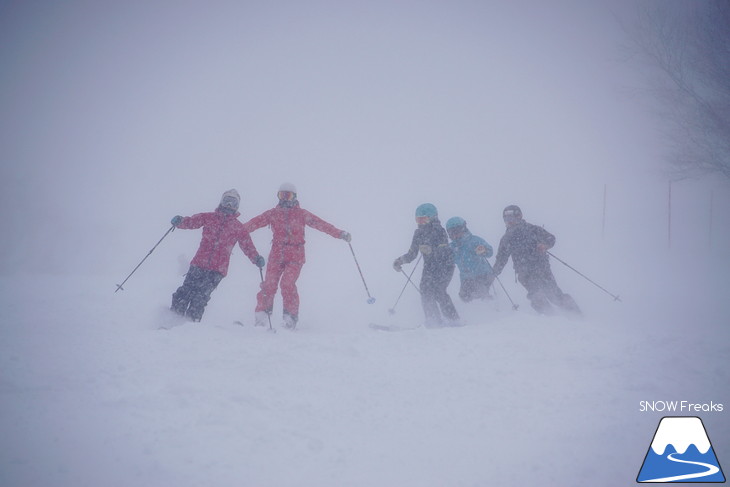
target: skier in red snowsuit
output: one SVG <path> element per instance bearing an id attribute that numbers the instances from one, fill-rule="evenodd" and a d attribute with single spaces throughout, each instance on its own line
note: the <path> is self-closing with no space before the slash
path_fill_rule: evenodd
<path id="1" fill-rule="evenodd" d="M 257 251 L 248 233 L 237 218 L 240 215 L 238 211 L 240 197 L 236 190 L 232 189 L 224 193 L 219 206 L 214 212 L 199 213 L 189 217 L 175 216 L 171 222 L 178 229 L 194 229 L 203 228 L 201 243 L 192 261 L 183 283 L 173 295 L 171 309 L 178 314 L 187 317 L 193 321 L 200 321 L 212 293 L 227 273 L 232 250 L 237 243 L 246 256 L 261 269 L 265 264 L 265 260 Z"/>
<path id="2" fill-rule="evenodd" d="M 264 281 L 261 285 L 261 290 L 257 295 L 257 305 L 255 311 L 255 324 L 262 327 L 272 314 L 274 297 L 280 282 L 284 312 L 284 327 L 293 329 L 298 321 L 299 301 L 296 283 L 305 262 L 305 226 L 309 226 L 332 236 L 349 242 L 351 238 L 349 233 L 339 229 L 306 210 L 300 208 L 294 185 L 284 183 L 278 193 L 279 202 L 277 206 L 253 218 L 243 225 L 247 232 L 252 232 L 267 225 L 271 227 L 273 238 Z"/>

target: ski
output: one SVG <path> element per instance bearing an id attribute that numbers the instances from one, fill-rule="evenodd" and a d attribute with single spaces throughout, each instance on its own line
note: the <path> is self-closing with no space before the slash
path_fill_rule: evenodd
<path id="1" fill-rule="evenodd" d="M 421 325 L 408 327 L 404 327 L 395 325 L 383 325 L 375 323 L 369 323 L 369 327 L 375 330 L 384 331 L 394 332 L 403 331 L 414 330 L 422 327 Z"/>
<path id="2" fill-rule="evenodd" d="M 235 325 L 245 327 L 245 325 L 242 321 L 236 320 L 232 322 Z M 276 333 L 276 329 L 272 328 L 267 328 L 267 332 L 268 331 L 272 333 Z M 263 326 L 259 325 L 254 325 L 254 328 L 260 328 Z"/>

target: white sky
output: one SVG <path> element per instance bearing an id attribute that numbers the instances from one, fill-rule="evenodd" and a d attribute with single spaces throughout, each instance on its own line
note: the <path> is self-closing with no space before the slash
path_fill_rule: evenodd
<path id="1" fill-rule="evenodd" d="M 286 180 L 298 185 L 301 205 L 353 234 L 353 244 L 368 245 L 374 259 L 390 261 L 408 247 L 416 205 L 427 201 L 438 205 L 443 222 L 454 214 L 466 218 L 472 230 L 496 244 L 502 231 L 500 209 L 513 202 L 521 205 L 529 220 L 561 227 L 569 216 L 572 226 L 599 232 L 603 186 L 608 183 L 614 197 L 638 180 L 661 182 L 658 139 L 647 112 L 622 89 L 640 79 L 618 58 L 621 33 L 614 14 L 632 3 L 574 1 L 372 1 L 256 2 L 252 1 L 6 2 L 0 6 L 0 184 L 1 222 L 6 236 L 0 244 L 0 271 L 126 271 L 166 231 L 171 216 L 213 210 L 222 192 L 235 186 L 242 195 L 243 221 L 274 205 L 276 188 Z M 654 204 L 658 220 L 664 210 L 663 195 Z"/>

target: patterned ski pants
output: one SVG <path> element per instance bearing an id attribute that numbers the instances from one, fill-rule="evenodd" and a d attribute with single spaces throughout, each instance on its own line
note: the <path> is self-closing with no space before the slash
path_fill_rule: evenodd
<path id="1" fill-rule="evenodd" d="M 203 269 L 195 266 L 190 266 L 189 270 L 185 277 L 183 284 L 173 293 L 171 309 L 182 316 L 186 316 L 193 321 L 200 321 L 212 293 L 216 288 L 224 276 L 216 271 Z"/>

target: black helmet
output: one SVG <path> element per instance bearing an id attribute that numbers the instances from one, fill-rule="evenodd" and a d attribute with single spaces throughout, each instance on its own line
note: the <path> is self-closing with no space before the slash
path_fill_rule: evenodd
<path id="1" fill-rule="evenodd" d="M 506 223 L 513 223 L 518 221 L 522 219 L 523 217 L 521 209 L 515 205 L 508 205 L 503 211 L 503 218 Z"/>

